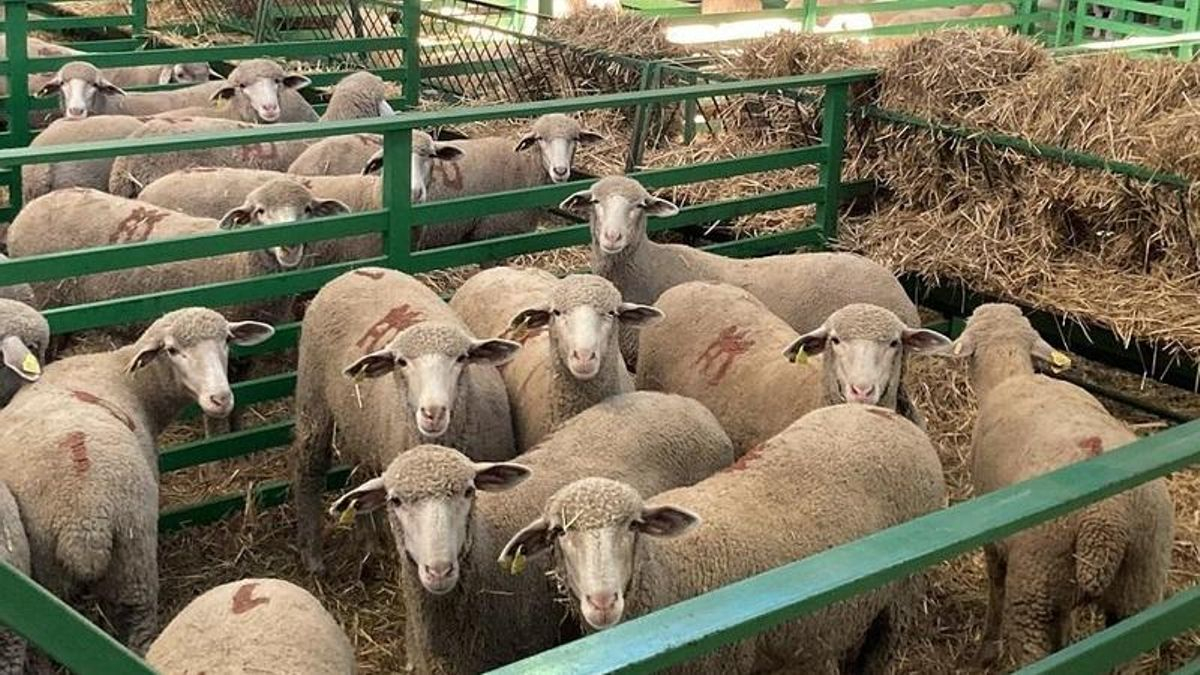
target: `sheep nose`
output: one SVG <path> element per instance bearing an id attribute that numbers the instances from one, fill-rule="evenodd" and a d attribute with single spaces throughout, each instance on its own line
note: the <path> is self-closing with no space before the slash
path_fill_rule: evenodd
<path id="1" fill-rule="evenodd" d="M 621 238 L 620 233 L 608 232 L 607 231 L 602 234 L 602 238 L 605 243 L 615 244 L 619 242 Z"/>
<path id="2" fill-rule="evenodd" d="M 573 350 L 571 353 L 571 358 L 576 361 L 586 364 L 596 361 L 597 353 L 593 350 Z"/>
<path id="3" fill-rule="evenodd" d="M 454 564 L 450 562 L 441 562 L 423 566 L 425 574 L 432 580 L 443 580 L 451 576 L 454 571 Z"/>
<path id="4" fill-rule="evenodd" d="M 433 424 L 441 421 L 445 418 L 447 412 L 445 406 L 422 406 L 420 409 L 420 413 L 423 420 Z"/>
<path id="5" fill-rule="evenodd" d="M 262 106 L 264 112 L 272 113 L 278 111 L 279 107 L 277 103 L 263 103 Z"/>
<path id="6" fill-rule="evenodd" d="M 68 107 L 67 112 L 68 116 L 75 117 L 83 117 L 86 113 L 86 109 L 79 107 Z"/>
<path id="7" fill-rule="evenodd" d="M 603 592 L 599 593 L 586 595 L 586 600 L 590 606 L 601 612 L 606 612 L 612 610 L 617 602 L 618 596 L 616 593 L 608 592 Z"/>
<path id="8" fill-rule="evenodd" d="M 875 390 L 875 385 L 869 385 L 864 387 L 860 387 L 856 385 L 850 385 L 849 389 L 852 398 L 859 401 L 868 399 L 872 395 Z"/>
<path id="9" fill-rule="evenodd" d="M 233 396 L 232 392 L 228 391 L 210 395 L 208 400 L 213 407 L 219 410 L 226 410 L 232 407 L 233 400 Z"/>
<path id="10" fill-rule="evenodd" d="M 555 177 L 562 178 L 567 177 L 570 172 L 569 167 L 555 166 L 552 170 Z"/>

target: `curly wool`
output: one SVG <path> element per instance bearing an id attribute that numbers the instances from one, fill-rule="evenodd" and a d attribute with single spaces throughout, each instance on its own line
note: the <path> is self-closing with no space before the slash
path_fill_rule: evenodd
<path id="1" fill-rule="evenodd" d="M 1018 307 L 1005 303 L 988 303 L 979 306 L 968 319 L 966 327 L 963 332 L 964 337 L 969 336 L 977 344 L 1013 344 L 1031 345 L 1040 337 Z"/>
<path id="2" fill-rule="evenodd" d="M 37 311 L 23 302 L 0 298 L 0 336 L 13 335 L 20 337 L 24 343 L 40 345 L 43 349 L 49 342 L 49 326 L 45 318 Z"/>
<path id="3" fill-rule="evenodd" d="M 856 303 L 845 307 L 832 314 L 825 323 L 832 334 L 843 338 L 869 340 L 884 342 L 899 338 L 906 326 L 893 312 L 875 305 Z"/>
<path id="4" fill-rule="evenodd" d="M 307 205 L 313 201 L 313 196 L 311 192 L 298 182 L 289 178 L 280 178 L 271 181 L 257 188 L 247 197 L 247 201 L 269 210 L 273 208 Z"/>
<path id="5" fill-rule="evenodd" d="M 343 78 L 334 88 L 326 110 L 322 117 L 322 121 L 331 121 L 378 117 L 381 103 L 387 100 L 387 89 L 383 80 L 370 72 L 360 71 Z"/>
<path id="6" fill-rule="evenodd" d="M 403 453 L 387 467 L 383 476 L 389 495 L 398 496 L 403 502 L 415 502 L 432 498 L 448 498 L 461 495 L 474 480 L 476 469 L 468 459 L 458 451 L 443 446 L 427 444 L 412 448 Z"/>
<path id="7" fill-rule="evenodd" d="M 175 310 L 165 315 L 151 326 L 145 333 L 139 343 L 160 339 L 169 334 L 177 345 L 183 349 L 207 340 L 224 340 L 228 334 L 228 321 L 219 313 L 211 309 L 194 307 Z"/>
<path id="8" fill-rule="evenodd" d="M 415 325 L 399 333 L 388 346 L 390 350 L 410 358 L 428 354 L 439 354 L 453 357 L 466 353 L 473 339 L 460 327 L 449 324 L 431 321 Z"/>
<path id="9" fill-rule="evenodd" d="M 590 306 L 602 313 L 616 311 L 622 302 L 621 294 L 612 283 L 599 276 L 587 274 L 573 274 L 564 277 L 552 287 L 549 293 L 551 308 L 565 312 L 580 306 Z"/>
<path id="10" fill-rule="evenodd" d="M 643 504 L 642 497 L 629 484 L 605 478 L 592 477 L 577 481 L 566 486 L 553 495 L 546 505 L 544 513 L 557 522 L 565 529 L 579 529 L 583 530 L 598 529 L 636 520 L 640 514 Z"/>
<path id="11" fill-rule="evenodd" d="M 554 113 L 541 116 L 535 120 L 531 128 L 531 133 L 542 140 L 557 139 L 577 140 L 582 130 L 581 126 L 577 120 L 565 114 Z"/>

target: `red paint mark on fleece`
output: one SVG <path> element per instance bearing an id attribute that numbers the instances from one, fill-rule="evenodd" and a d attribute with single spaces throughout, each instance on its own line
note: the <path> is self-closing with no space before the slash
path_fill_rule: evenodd
<path id="1" fill-rule="evenodd" d="M 91 463 L 86 444 L 86 435 L 80 431 L 74 431 L 69 433 L 59 441 L 59 447 L 69 454 L 74 472 L 78 475 L 82 475 L 90 469 Z"/>
<path id="2" fill-rule="evenodd" d="M 726 374 L 735 359 L 746 352 L 755 344 L 753 340 L 748 339 L 749 331 L 743 330 L 734 324 L 723 329 L 695 361 L 693 365 L 699 365 L 701 374 L 706 375 L 708 385 L 717 385 Z"/>
<path id="3" fill-rule="evenodd" d="M 382 318 L 370 327 L 356 343 L 366 353 L 374 352 L 385 344 L 398 333 L 411 326 L 423 320 L 423 315 L 420 311 L 411 309 L 409 304 L 403 304 L 389 310 Z"/>
<path id="4" fill-rule="evenodd" d="M 375 281 L 382 279 L 385 273 L 381 270 L 358 269 L 354 271 L 354 275 L 362 276 Z"/>
<path id="5" fill-rule="evenodd" d="M 133 419 L 118 406 L 108 401 L 88 392 L 80 390 L 71 390 L 72 396 L 76 399 L 87 404 L 96 405 L 104 409 L 124 425 L 131 431 L 136 431 L 136 425 Z"/>
<path id="6" fill-rule="evenodd" d="M 271 600 L 268 598 L 254 598 L 253 594 L 259 583 L 247 583 L 238 588 L 233 597 L 231 611 L 236 615 L 245 613 L 253 609 L 258 606 L 268 604 Z"/>
<path id="7" fill-rule="evenodd" d="M 130 214 L 120 221 L 107 240 L 111 244 L 141 242 L 146 241 L 155 228 L 156 224 L 166 218 L 168 213 L 139 206 L 133 209 Z"/>
<path id="8" fill-rule="evenodd" d="M 749 450 L 729 467 L 723 471 L 732 472 L 744 470 L 754 461 L 762 456 L 765 448 L 765 444 L 761 443 L 756 445 Z"/>
<path id="9" fill-rule="evenodd" d="M 1100 455 L 1103 450 L 1103 443 L 1101 438 L 1097 436 L 1092 436 L 1081 439 L 1077 445 L 1088 453 L 1093 457 Z"/>

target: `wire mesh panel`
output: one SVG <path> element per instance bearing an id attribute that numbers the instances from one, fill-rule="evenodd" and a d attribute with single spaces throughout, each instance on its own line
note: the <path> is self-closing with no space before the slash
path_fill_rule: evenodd
<path id="1" fill-rule="evenodd" d="M 1098 40 L 1115 40 L 1124 38 L 1168 36 L 1196 31 L 1200 26 L 1200 3 L 1196 0 L 1160 0 L 1156 2 L 1133 0 L 1073 0 L 1063 9 L 1055 42 L 1056 46 L 1078 45 Z M 1191 58 L 1194 49 L 1190 44 L 1175 48 L 1180 58 Z"/>

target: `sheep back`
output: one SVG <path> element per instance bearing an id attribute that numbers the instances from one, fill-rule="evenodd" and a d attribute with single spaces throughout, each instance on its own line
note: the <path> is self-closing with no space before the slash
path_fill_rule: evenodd
<path id="1" fill-rule="evenodd" d="M 48 164 L 31 164 L 22 167 L 22 184 L 23 198 L 26 203 L 53 190 L 70 187 L 86 187 L 107 191 L 113 164 L 116 158 L 108 158 L 63 162 Z M 89 116 L 81 120 L 59 119 L 51 124 L 29 143 L 31 147 L 36 147 L 126 138 L 142 128 L 146 123 L 136 118 L 116 115 Z"/>
<path id="2" fill-rule="evenodd" d="M 353 135 L 329 137 L 317 141 L 304 150 L 287 169 L 289 173 L 301 175 L 320 176 L 361 175 L 368 162 L 382 148 L 382 136 L 375 134 L 353 134 Z"/>

